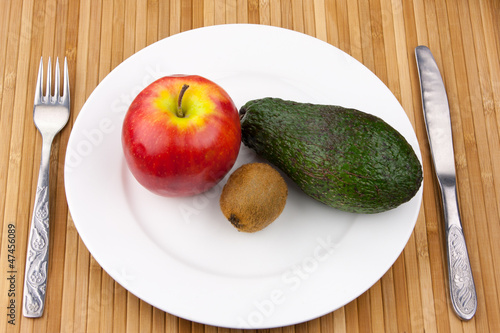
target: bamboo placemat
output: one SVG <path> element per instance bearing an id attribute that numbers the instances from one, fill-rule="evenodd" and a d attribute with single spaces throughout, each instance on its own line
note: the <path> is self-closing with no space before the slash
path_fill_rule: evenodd
<path id="1" fill-rule="evenodd" d="M 194 28 L 223 23 L 253 23 L 278 26 L 302 32 L 328 42 L 356 58 L 376 74 L 392 91 L 407 113 L 416 132 L 421 149 L 425 176 L 423 202 L 414 232 L 400 257 L 389 271 L 363 295 L 338 310 L 306 323 L 272 330 L 282 332 L 500 332 L 500 71 L 500 2 L 496 0 L 310 0 L 113 0 L 1 0 L 0 5 L 0 207 L 1 214 L 0 273 L 0 332 L 213 332 L 230 330 L 187 321 L 157 309 L 135 297 L 108 276 L 91 256 L 79 237 L 67 207 L 63 179 L 65 152 L 72 125 L 87 97 L 104 77 L 126 58 L 155 41 Z M 419 85 L 413 49 L 420 44 L 429 45 L 442 72 L 450 103 L 459 194 L 463 223 L 478 294 L 477 315 L 470 322 L 462 322 L 453 313 L 448 296 L 443 227 L 438 186 L 434 178 L 421 107 Z M 69 57 L 72 114 L 69 124 L 54 141 L 51 162 L 51 231 L 49 281 L 45 313 L 41 319 L 27 319 L 22 316 L 21 306 L 26 246 L 40 158 L 41 140 L 32 120 L 33 96 L 40 57 Z"/>

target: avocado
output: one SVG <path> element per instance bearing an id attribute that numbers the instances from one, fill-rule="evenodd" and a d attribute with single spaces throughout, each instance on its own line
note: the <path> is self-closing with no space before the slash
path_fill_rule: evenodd
<path id="1" fill-rule="evenodd" d="M 378 213 L 392 209 L 410 200 L 420 188 L 422 181 L 422 166 L 413 149 L 401 134 L 383 120 L 373 115 L 354 109 L 340 106 L 303 103 L 268 97 L 247 102 L 240 110 L 240 118 L 242 133 L 242 142 L 280 169 L 308 195 L 327 205 L 340 210 L 356 213 Z"/>

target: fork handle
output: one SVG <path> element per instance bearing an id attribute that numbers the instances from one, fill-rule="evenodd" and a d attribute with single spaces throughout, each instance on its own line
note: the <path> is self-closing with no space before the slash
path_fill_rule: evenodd
<path id="1" fill-rule="evenodd" d="M 50 154 L 53 137 L 48 137 L 44 136 L 43 141 L 40 166 L 32 219 L 30 229 L 27 252 L 26 265 L 25 271 L 23 313 L 25 317 L 37 318 L 42 316 L 44 308 L 48 273 L 49 243 L 49 176 Z"/>

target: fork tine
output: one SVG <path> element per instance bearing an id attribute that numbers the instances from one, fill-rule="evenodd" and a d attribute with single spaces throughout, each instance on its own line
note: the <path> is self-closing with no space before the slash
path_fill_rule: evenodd
<path id="1" fill-rule="evenodd" d="M 67 59 L 65 56 L 64 63 L 64 69 L 63 88 L 63 93 L 62 98 L 63 96 L 63 102 L 69 104 L 70 93 L 68 68 Z"/>
<path id="2" fill-rule="evenodd" d="M 52 74 L 51 63 L 51 59 L 49 56 L 47 70 L 47 76 L 46 74 L 47 79 L 46 84 L 46 89 L 44 97 L 45 102 L 46 101 L 50 101 L 51 93 L 51 78 Z"/>
<path id="3" fill-rule="evenodd" d="M 43 58 L 41 57 L 38 74 L 35 92 L 34 103 L 34 104 L 38 104 L 42 102 L 41 101 L 43 94 Z"/>
<path id="4" fill-rule="evenodd" d="M 56 61 L 55 76 L 53 102 L 59 102 L 60 100 L 60 74 L 59 61 L 57 56 Z"/>

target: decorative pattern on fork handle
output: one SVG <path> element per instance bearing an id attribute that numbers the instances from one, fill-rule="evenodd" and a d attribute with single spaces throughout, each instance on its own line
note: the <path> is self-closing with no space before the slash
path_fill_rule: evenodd
<path id="1" fill-rule="evenodd" d="M 46 290 L 48 269 L 49 221 L 49 198 L 48 185 L 44 185 L 37 188 L 35 208 L 33 214 L 32 222 L 33 226 L 29 236 L 28 249 L 28 253 L 26 267 L 25 291 L 24 300 L 25 313 L 34 314 L 42 313 Z"/>

